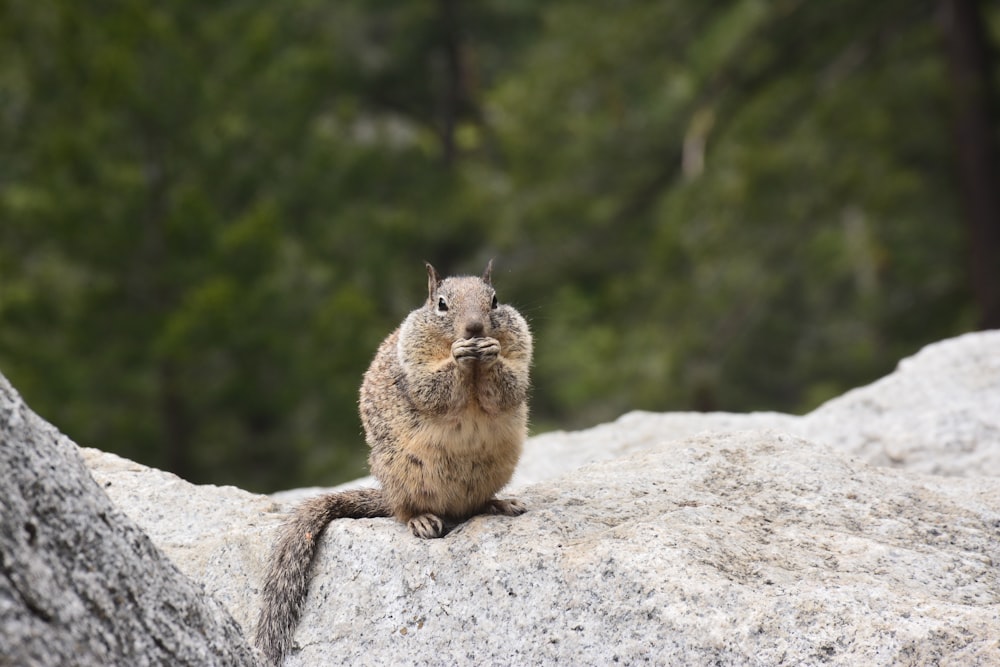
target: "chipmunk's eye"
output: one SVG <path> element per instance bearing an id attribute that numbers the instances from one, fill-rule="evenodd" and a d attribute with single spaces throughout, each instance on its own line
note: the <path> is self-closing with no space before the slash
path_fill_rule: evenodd
<path id="1" fill-rule="evenodd" d="M 438 312 L 444 312 L 448 311 L 448 305 L 444 297 L 439 297 L 437 306 Z"/>
<path id="2" fill-rule="evenodd" d="M 498 300 L 496 295 L 494 294 L 492 298 L 491 307 L 491 309 L 496 309 L 498 306 Z"/>

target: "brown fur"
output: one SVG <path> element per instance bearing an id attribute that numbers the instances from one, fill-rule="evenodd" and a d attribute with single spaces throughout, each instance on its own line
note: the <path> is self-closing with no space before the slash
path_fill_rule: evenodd
<path id="1" fill-rule="evenodd" d="M 519 458 L 527 429 L 527 398 L 532 341 L 526 322 L 514 308 L 496 303 L 490 278 L 491 262 L 482 278 L 456 277 L 442 280 L 428 263 L 428 300 L 381 344 L 364 378 L 360 394 L 360 412 L 370 450 L 369 465 L 381 488 L 326 495 L 303 503 L 280 531 L 265 580 L 255 641 L 271 661 L 278 664 L 287 651 L 308 588 L 307 575 L 320 535 L 332 519 L 394 516 L 420 538 L 442 537 L 449 527 L 479 513 L 517 515 L 526 511 L 521 502 L 493 497 L 510 479 Z"/>

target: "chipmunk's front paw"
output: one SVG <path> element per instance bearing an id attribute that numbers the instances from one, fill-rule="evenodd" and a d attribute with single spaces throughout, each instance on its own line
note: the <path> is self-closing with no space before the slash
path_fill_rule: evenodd
<path id="1" fill-rule="evenodd" d="M 485 337 L 475 337 L 477 338 L 461 339 L 454 342 L 451 348 L 452 356 L 460 366 L 470 368 L 477 364 L 487 367 L 492 365 L 496 362 L 501 350 L 499 341 L 493 338 Z"/>
<path id="2" fill-rule="evenodd" d="M 517 516 L 525 513 L 528 509 L 521 501 L 513 499 L 506 500 L 502 499 L 492 499 L 487 504 L 485 508 L 485 513 L 509 516 Z"/>
<path id="3" fill-rule="evenodd" d="M 489 366 L 496 362 L 501 350 L 499 341 L 493 338 L 484 337 L 475 339 L 477 342 L 477 357 L 483 366 Z"/>
<path id="4" fill-rule="evenodd" d="M 440 517 L 430 513 L 425 513 L 409 519 L 408 526 L 413 534 L 418 537 L 426 539 L 439 538 L 443 536 L 445 529 L 444 523 Z"/>
<path id="5" fill-rule="evenodd" d="M 452 356 L 460 366 L 470 367 L 478 361 L 479 357 L 479 350 L 478 339 L 460 339 L 454 342 L 451 347 Z"/>

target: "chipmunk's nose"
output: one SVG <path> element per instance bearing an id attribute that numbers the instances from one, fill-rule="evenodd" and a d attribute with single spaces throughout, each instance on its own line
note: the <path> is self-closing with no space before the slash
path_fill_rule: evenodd
<path id="1" fill-rule="evenodd" d="M 480 320 L 477 319 L 468 321 L 465 325 L 465 338 L 472 338 L 481 337 L 484 331 L 484 323 Z"/>

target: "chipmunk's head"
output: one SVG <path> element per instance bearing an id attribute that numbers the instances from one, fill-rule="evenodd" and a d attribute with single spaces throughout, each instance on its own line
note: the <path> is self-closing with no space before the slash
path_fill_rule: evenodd
<path id="1" fill-rule="evenodd" d="M 468 276 L 452 277 L 442 279 L 430 263 L 426 263 L 428 278 L 428 298 L 425 307 L 450 326 L 455 340 L 491 336 L 496 326 L 496 315 L 501 308 L 491 281 L 492 263 L 491 259 L 481 277 Z"/>

